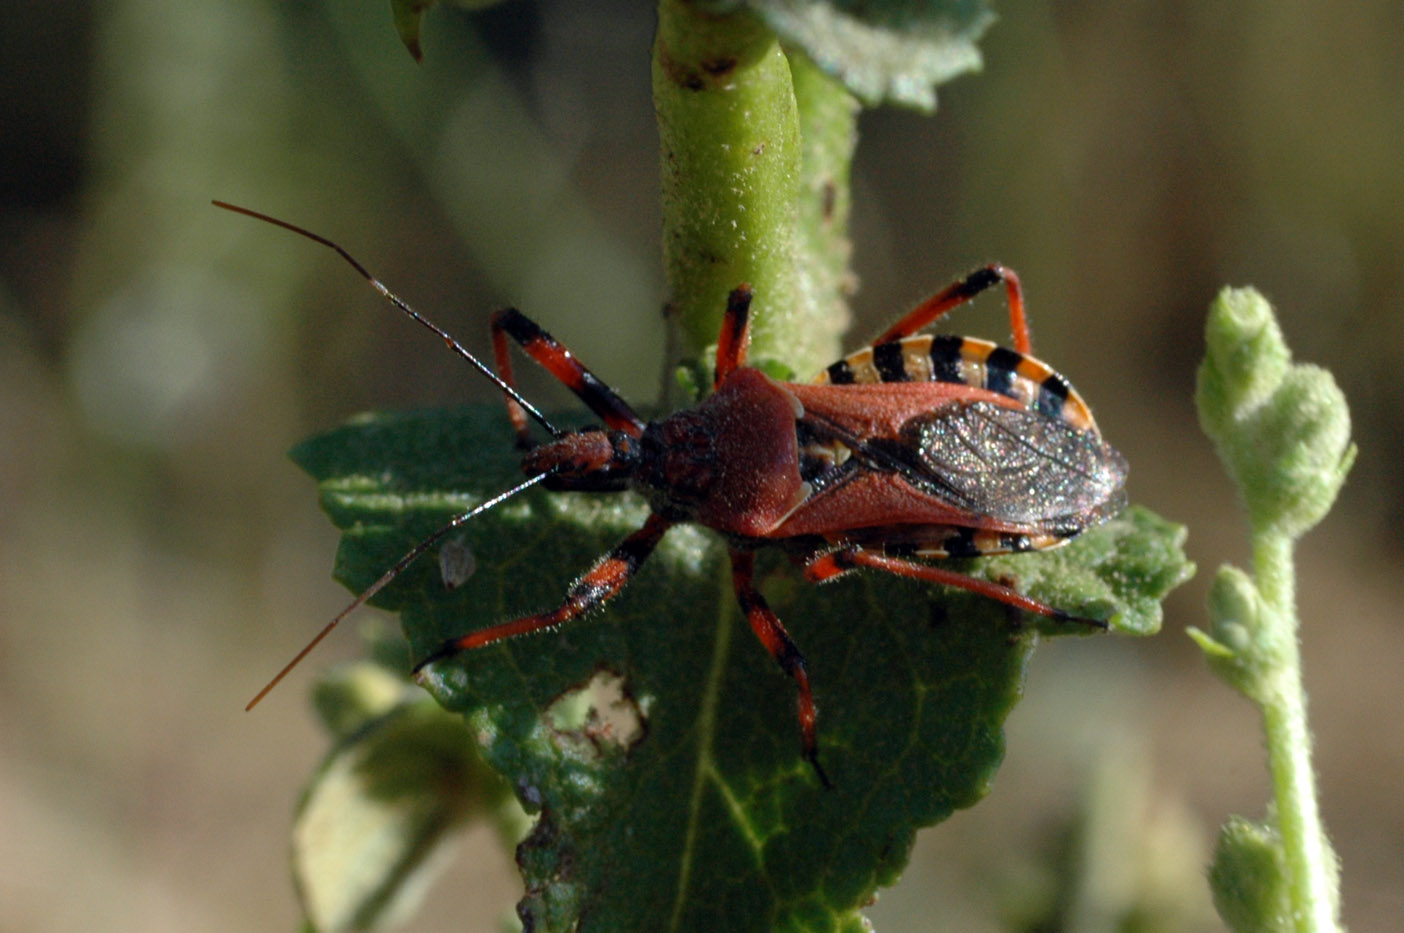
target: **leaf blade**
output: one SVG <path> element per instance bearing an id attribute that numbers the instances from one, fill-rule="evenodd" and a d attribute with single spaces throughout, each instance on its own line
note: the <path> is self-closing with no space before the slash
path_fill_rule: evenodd
<path id="1" fill-rule="evenodd" d="M 936 109 L 935 87 L 965 72 L 978 70 L 983 62 L 976 42 L 996 19 L 985 3 L 975 0 L 886 0 L 877 3 L 860 0 L 825 0 L 821 2 L 796 2 L 792 0 L 749 0 L 749 4 L 786 43 L 801 48 L 822 69 L 836 78 L 869 107 L 888 102 L 929 111 Z"/>

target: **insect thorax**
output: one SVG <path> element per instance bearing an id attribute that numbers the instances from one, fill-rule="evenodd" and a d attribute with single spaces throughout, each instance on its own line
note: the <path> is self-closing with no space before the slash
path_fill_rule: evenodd
<path id="1" fill-rule="evenodd" d="M 647 426 L 641 441 L 642 462 L 635 481 L 656 511 L 673 520 L 692 520 L 727 534 L 764 538 L 808 493 L 800 474 L 795 422 L 804 410 L 789 390 L 753 368 L 736 369 L 703 404 Z"/>

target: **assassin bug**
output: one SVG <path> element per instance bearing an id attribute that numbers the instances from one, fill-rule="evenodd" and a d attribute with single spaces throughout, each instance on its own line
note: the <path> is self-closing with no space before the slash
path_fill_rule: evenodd
<path id="1" fill-rule="evenodd" d="M 674 524 L 695 521 L 727 539 L 735 594 L 752 630 L 796 686 L 803 754 L 825 786 L 830 784 L 817 755 L 816 710 L 804 657 L 754 583 L 754 553 L 763 546 L 781 546 L 816 584 L 862 568 L 964 589 L 1025 611 L 1105 629 L 1106 622 L 1076 616 L 998 584 L 923 561 L 1049 549 L 1114 516 L 1125 504 L 1126 461 L 1101 437 L 1086 403 L 1063 377 L 1033 356 L 1017 274 L 996 264 L 977 269 L 913 309 L 870 345 L 829 366 L 813 383 L 780 382 L 747 365 L 751 289 L 741 284 L 729 297 L 718 342 L 712 393 L 697 406 L 648 423 L 555 339 L 515 308 L 499 311 L 490 319 L 496 374 L 385 288 L 339 245 L 301 228 L 247 209 L 215 201 L 221 207 L 278 225 L 334 249 L 399 309 L 435 333 L 500 387 L 523 457 L 524 482 L 462 515 L 418 544 L 329 624 L 248 705 L 256 703 L 337 624 L 451 530 L 532 484 L 555 490 L 603 492 L 636 490 L 650 505 L 649 519 L 576 581 L 556 608 L 506 621 L 447 641 L 418 662 L 415 671 L 456 654 L 568 622 L 606 603 L 624 587 Z M 558 430 L 514 389 L 509 339 L 572 391 L 605 425 L 570 431 Z M 1014 350 L 973 338 L 918 333 L 948 312 L 1002 283 L 1007 293 Z M 530 437 L 529 416 L 553 435 L 539 445 Z"/>

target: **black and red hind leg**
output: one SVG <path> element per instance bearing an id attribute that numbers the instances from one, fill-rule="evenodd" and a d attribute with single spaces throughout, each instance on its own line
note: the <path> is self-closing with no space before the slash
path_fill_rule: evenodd
<path id="1" fill-rule="evenodd" d="M 1079 623 L 1104 630 L 1109 626 L 1106 621 L 1081 617 L 1027 596 L 1008 586 L 918 561 L 890 555 L 880 550 L 850 546 L 831 551 L 822 552 L 809 559 L 805 566 L 805 575 L 812 582 L 821 583 L 858 569 L 872 569 L 898 576 L 959 588 L 1000 602 L 1020 610 L 1044 616 L 1056 621 Z"/>
<path id="2" fill-rule="evenodd" d="M 1031 340 L 1024 308 L 1022 287 L 1016 272 L 997 264 L 991 264 L 974 271 L 923 302 L 895 323 L 873 342 L 874 345 L 891 342 L 915 334 L 952 310 L 972 300 L 985 291 L 1002 283 L 1006 287 L 1014 349 L 1022 355 L 1031 355 Z"/>

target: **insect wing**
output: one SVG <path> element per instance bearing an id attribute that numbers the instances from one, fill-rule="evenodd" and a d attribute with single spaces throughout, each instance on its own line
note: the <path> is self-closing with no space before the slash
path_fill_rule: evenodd
<path id="1" fill-rule="evenodd" d="M 1093 431 L 1080 431 L 1066 422 L 1027 409 L 976 401 L 951 403 L 909 421 L 903 430 L 907 479 L 963 509 L 1002 522 L 1053 529 L 1089 527 L 1120 510 L 1125 504 L 1124 483 L 1128 467 L 1120 454 Z"/>

